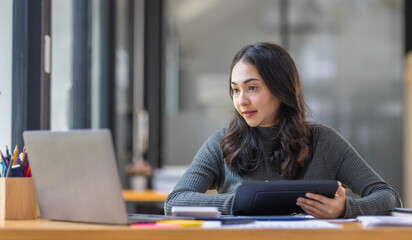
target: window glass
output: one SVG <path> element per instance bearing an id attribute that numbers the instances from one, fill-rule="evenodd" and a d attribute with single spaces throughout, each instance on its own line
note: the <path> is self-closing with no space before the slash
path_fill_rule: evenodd
<path id="1" fill-rule="evenodd" d="M 269 0 L 265 1 L 233 0 L 222 1 L 216 0 L 205 1 L 201 0 L 167 0 L 165 12 L 165 88 L 165 116 L 163 120 L 164 130 L 163 134 L 164 146 L 162 159 L 164 165 L 189 165 L 202 143 L 211 135 L 228 124 L 234 109 L 228 93 L 230 65 L 235 53 L 245 44 L 260 41 L 280 42 L 279 1 Z"/>
<path id="2" fill-rule="evenodd" d="M 390 182 L 393 187 L 400 192 L 402 181 L 401 175 L 402 169 L 403 95 L 402 75 L 403 59 L 403 2 L 399 0 L 387 1 L 347 1 L 336 0 L 332 1 L 318 0 L 303 1 L 291 0 L 290 4 L 288 24 L 290 31 L 289 51 L 297 63 L 305 91 L 307 102 L 311 110 L 309 120 L 326 124 L 333 127 L 349 141 L 366 161 L 386 180 Z"/>
<path id="3" fill-rule="evenodd" d="M 13 0 L 2 0 L 0 3 L 0 68 L 0 139 L 0 148 L 3 152 L 7 144 L 10 148 L 11 138 L 11 126 L 12 86 L 12 24 L 12 17 L 13 9 L 12 11 Z"/>
<path id="4" fill-rule="evenodd" d="M 70 92 L 72 88 L 72 78 L 73 32 L 72 26 L 73 18 L 73 2 L 65 0 L 54 0 L 51 5 L 52 5 L 52 53 L 51 89 L 51 130 L 67 130 L 70 126 L 71 109 Z"/>
<path id="5" fill-rule="evenodd" d="M 54 130 L 66 130 L 70 128 L 71 124 L 71 101 L 73 61 L 73 1 L 61 0 L 54 0 L 52 6 L 52 37 L 53 41 L 52 46 L 52 91 L 51 114 L 51 128 Z M 99 8 L 101 3 L 97 0 L 91 2 L 92 11 L 91 30 L 92 44 L 91 69 L 91 124 L 92 128 L 99 128 L 99 89 L 100 85 L 99 78 L 101 74 L 99 65 L 100 51 L 100 43 L 99 39 L 100 29 L 100 15 Z"/>
<path id="6" fill-rule="evenodd" d="M 100 110 L 99 106 L 100 98 L 101 97 L 99 93 L 100 85 L 101 69 L 99 64 L 99 60 L 101 55 L 100 49 L 100 44 L 101 40 L 99 38 L 101 30 L 101 22 L 100 20 L 102 17 L 99 10 L 100 8 L 100 0 L 93 0 L 92 3 L 92 48 L 91 65 L 92 69 L 91 76 L 91 124 L 92 128 L 99 128 L 99 116 Z"/>

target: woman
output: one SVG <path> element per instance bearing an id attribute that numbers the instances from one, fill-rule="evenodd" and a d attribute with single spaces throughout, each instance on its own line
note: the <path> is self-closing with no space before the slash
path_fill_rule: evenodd
<path id="1" fill-rule="evenodd" d="M 168 196 L 165 203 L 165 213 L 170 215 L 172 206 L 216 206 L 223 214 L 229 214 L 237 184 L 242 181 L 292 179 L 334 179 L 339 181 L 339 187 L 333 199 L 318 194 L 308 193 L 305 198 L 298 198 L 296 203 L 307 213 L 318 218 L 351 218 L 360 215 L 376 215 L 389 214 L 392 209 L 402 205 L 399 195 L 373 171 L 348 142 L 334 130 L 323 125 L 307 123 L 305 117 L 305 103 L 300 80 L 295 64 L 287 52 L 279 46 L 271 43 L 259 43 L 245 46 L 236 55 L 231 66 L 230 93 L 236 112 L 227 129 L 222 129 L 209 138 L 198 152 L 193 162 Z M 344 184 L 361 198 L 345 196 Z M 209 189 L 216 189 L 219 194 L 204 194 Z"/>

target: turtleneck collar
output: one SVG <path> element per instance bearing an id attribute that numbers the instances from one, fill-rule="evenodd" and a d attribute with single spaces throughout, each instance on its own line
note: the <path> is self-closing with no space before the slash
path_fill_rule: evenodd
<path id="1" fill-rule="evenodd" d="M 261 137 L 264 142 L 271 141 L 275 140 L 278 136 L 280 128 L 280 126 L 278 125 L 273 125 L 275 126 L 267 127 L 255 127 L 255 128 Z"/>
<path id="2" fill-rule="evenodd" d="M 278 143 L 279 143 L 279 132 L 280 128 L 278 124 L 270 127 L 254 127 L 254 130 L 256 130 L 258 134 L 258 135 L 262 141 L 263 145 L 263 151 L 266 156 L 271 156 L 276 148 Z"/>

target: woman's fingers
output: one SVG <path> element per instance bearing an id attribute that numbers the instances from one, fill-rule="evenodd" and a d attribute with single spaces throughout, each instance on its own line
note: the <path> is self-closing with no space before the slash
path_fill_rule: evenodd
<path id="1" fill-rule="evenodd" d="M 296 204 L 302 208 L 306 213 L 318 218 L 336 218 L 340 217 L 344 215 L 345 207 L 345 190 L 339 181 L 339 186 L 334 198 L 329 198 L 319 194 L 309 193 L 305 194 L 306 198 L 298 198 Z"/>

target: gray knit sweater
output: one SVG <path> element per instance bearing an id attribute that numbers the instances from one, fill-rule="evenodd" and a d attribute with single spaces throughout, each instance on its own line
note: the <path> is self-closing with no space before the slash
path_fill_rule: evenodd
<path id="1" fill-rule="evenodd" d="M 355 150 L 344 138 L 331 128 L 321 125 L 311 125 L 312 143 L 312 157 L 302 175 L 301 179 L 334 179 L 339 181 L 361 197 L 346 196 L 346 203 L 345 218 L 351 218 L 360 215 L 378 215 L 389 214 L 394 207 L 401 207 L 402 203 L 399 196 L 360 156 Z M 260 165 L 256 171 L 246 176 L 240 176 L 231 169 L 225 162 L 220 146 L 220 141 L 226 129 L 222 129 L 210 137 L 199 150 L 193 161 L 167 198 L 164 206 L 165 214 L 171 214 L 172 206 L 216 206 L 224 214 L 230 214 L 232 204 L 237 185 L 242 181 L 263 180 L 278 180 L 284 178 L 266 161 Z M 269 128 L 257 127 L 264 144 L 264 153 L 268 154 L 274 151 L 276 137 L 278 132 L 277 128 Z M 205 194 L 208 189 L 216 189 L 219 194 Z"/>

